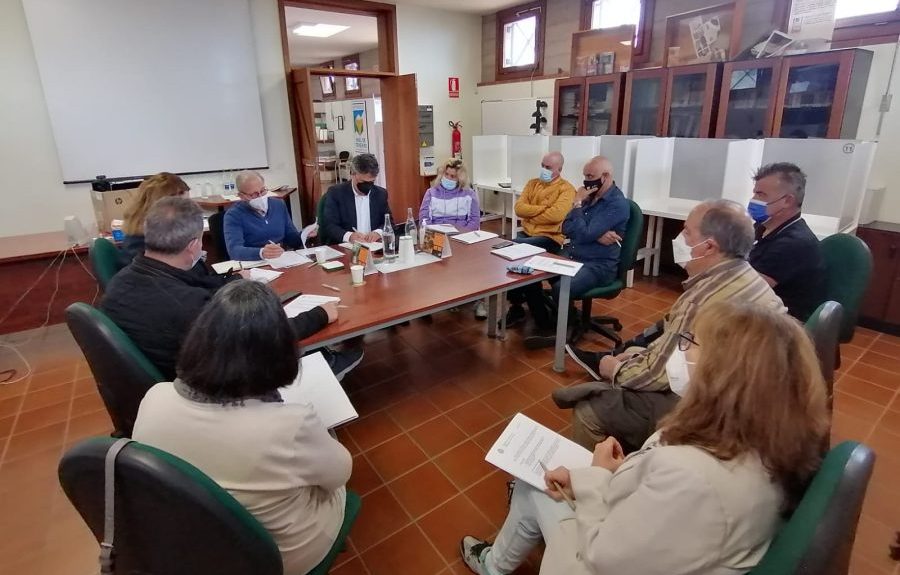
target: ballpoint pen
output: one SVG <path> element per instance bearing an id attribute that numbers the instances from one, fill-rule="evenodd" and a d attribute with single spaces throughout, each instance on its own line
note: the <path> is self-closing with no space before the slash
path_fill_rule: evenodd
<path id="1" fill-rule="evenodd" d="M 572 511 L 576 511 L 575 503 L 569 496 L 562 488 L 559 483 L 552 479 L 550 482 L 553 488 L 560 493 Z M 546 475 L 549 471 L 547 467 L 543 461 L 539 461 L 541 467 Z"/>
<path id="2" fill-rule="evenodd" d="M 336 292 L 340 292 L 341 291 L 340 288 L 327 284 L 323 283 L 321 286 Z"/>

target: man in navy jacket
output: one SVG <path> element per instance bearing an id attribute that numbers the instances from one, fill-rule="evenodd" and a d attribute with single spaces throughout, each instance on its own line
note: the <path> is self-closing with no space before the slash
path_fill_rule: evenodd
<path id="1" fill-rule="evenodd" d="M 224 235 L 229 257 L 234 260 L 249 261 L 278 258 L 286 248 L 302 248 L 302 240 L 282 199 L 269 196 L 262 176 L 257 171 L 241 171 L 236 178 L 236 186 L 241 202 L 235 204 L 226 211 L 223 220 Z"/>
<path id="2" fill-rule="evenodd" d="M 319 222 L 319 232 L 324 244 L 335 244 L 343 242 L 381 242 L 381 230 L 384 224 L 385 215 L 391 214 L 386 190 L 373 184 L 380 171 L 378 161 L 374 155 L 366 153 L 355 156 L 350 160 L 351 182 L 345 182 L 331 186 L 324 197 L 324 208 L 323 221 Z"/>

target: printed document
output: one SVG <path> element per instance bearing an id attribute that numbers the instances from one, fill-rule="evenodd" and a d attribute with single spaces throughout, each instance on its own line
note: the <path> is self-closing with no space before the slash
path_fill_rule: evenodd
<path id="1" fill-rule="evenodd" d="M 498 234 L 484 231 L 476 230 L 468 233 L 456 235 L 451 238 L 453 239 L 468 244 L 472 244 L 498 237 Z"/>
<path id="2" fill-rule="evenodd" d="M 280 394 L 284 402 L 290 404 L 306 403 L 311 404 L 326 427 L 330 429 L 357 418 L 358 414 L 320 351 L 301 358 L 301 365 L 297 380 L 288 387 L 280 389 Z"/>
<path id="3" fill-rule="evenodd" d="M 568 276 L 574 276 L 583 267 L 582 263 L 569 260 L 563 260 L 540 256 L 535 256 L 523 264 L 537 270 Z"/>
<path id="4" fill-rule="evenodd" d="M 250 279 L 262 283 L 268 283 L 281 276 L 282 272 L 258 268 L 250 269 Z"/>
<path id="5" fill-rule="evenodd" d="M 426 227 L 428 229 L 447 234 L 458 234 L 459 230 L 455 226 L 448 224 L 430 224 Z"/>
<path id="6" fill-rule="evenodd" d="M 340 301 L 340 297 L 307 294 L 303 294 L 288 303 L 284 308 L 286 313 L 289 318 L 295 317 L 301 313 L 308 311 L 324 303 L 334 302 L 336 303 Z"/>
<path id="7" fill-rule="evenodd" d="M 239 261 L 229 260 L 224 262 L 220 262 L 212 265 L 213 270 L 218 274 L 224 274 L 230 271 L 237 271 L 249 269 L 267 265 L 266 260 L 250 261 Z"/>
<path id="8" fill-rule="evenodd" d="M 285 251 L 277 258 L 264 260 L 274 269 L 280 269 L 298 266 L 309 263 L 313 260 L 294 251 Z"/>
<path id="9" fill-rule="evenodd" d="M 524 244 L 514 244 L 514 245 L 492 251 L 492 253 L 511 261 L 522 259 L 531 256 L 546 252 L 545 248 L 522 243 Z"/>

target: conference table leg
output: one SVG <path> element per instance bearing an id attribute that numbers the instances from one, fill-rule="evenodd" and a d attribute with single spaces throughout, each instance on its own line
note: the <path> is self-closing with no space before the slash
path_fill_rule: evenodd
<path id="1" fill-rule="evenodd" d="M 657 219 L 654 215 L 649 217 L 645 247 L 643 251 L 644 253 L 644 276 L 649 277 L 651 271 L 654 254 L 653 249 L 654 245 L 656 222 Z"/>
<path id="2" fill-rule="evenodd" d="M 499 296 L 495 294 L 488 297 L 488 327 L 487 334 L 489 338 L 497 338 L 497 322 L 498 300 Z"/>
<path id="3" fill-rule="evenodd" d="M 659 276 L 659 272 L 661 257 L 661 247 L 662 241 L 664 220 L 660 217 L 656 217 L 657 221 L 655 232 L 654 247 L 655 258 L 653 262 L 653 272 L 652 274 L 654 277 Z"/>
<path id="4" fill-rule="evenodd" d="M 561 373 L 565 371 L 564 360 L 565 352 L 564 347 L 566 343 L 567 329 L 570 296 L 571 276 L 561 276 L 559 295 L 558 312 L 555 345 L 554 365 L 553 368 L 556 372 Z"/>

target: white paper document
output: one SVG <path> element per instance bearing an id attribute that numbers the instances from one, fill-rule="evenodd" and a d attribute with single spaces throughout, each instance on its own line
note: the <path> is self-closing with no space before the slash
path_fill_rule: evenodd
<path id="1" fill-rule="evenodd" d="M 290 404 L 308 403 L 313 407 L 326 428 L 330 429 L 357 418 L 358 414 L 320 351 L 303 357 L 301 361 L 301 368 L 297 380 L 289 386 L 280 390 L 280 394 L 284 402 Z"/>
<path id="2" fill-rule="evenodd" d="M 517 260 L 532 256 L 546 252 L 544 248 L 527 244 L 514 244 L 514 245 L 492 251 L 492 253 L 511 261 Z"/>
<path id="3" fill-rule="evenodd" d="M 250 279 L 262 283 L 268 283 L 282 275 L 282 272 L 257 268 L 249 270 L 250 274 Z"/>
<path id="4" fill-rule="evenodd" d="M 342 258 L 345 254 L 328 246 L 323 246 L 319 247 L 315 247 L 298 250 L 296 252 L 313 260 L 317 251 L 320 250 L 324 251 L 326 260 Z"/>
<path id="5" fill-rule="evenodd" d="M 592 463 L 593 455 L 590 451 L 522 414 L 517 413 L 487 453 L 485 460 L 521 480 L 541 490 L 546 489 L 541 463 L 551 470 L 561 466 L 571 469 L 589 467 Z"/>
<path id="6" fill-rule="evenodd" d="M 295 251 L 285 251 L 277 258 L 264 260 L 274 269 L 280 269 L 293 267 L 309 263 L 313 260 Z"/>
<path id="7" fill-rule="evenodd" d="M 419 252 L 414 255 L 413 261 L 409 262 L 401 262 L 399 258 L 389 263 L 385 259 L 379 263 L 375 263 L 375 269 L 379 272 L 386 274 L 438 262 L 442 259 L 427 253 Z"/>
<path id="8" fill-rule="evenodd" d="M 250 269 L 268 264 L 265 260 L 251 261 L 239 261 L 229 260 L 224 262 L 220 262 L 212 265 L 213 270 L 218 274 L 228 273 L 230 271 L 239 271 L 242 269 Z"/>
<path id="9" fill-rule="evenodd" d="M 340 297 L 308 294 L 303 294 L 290 302 L 284 306 L 285 312 L 289 318 L 295 317 L 301 313 L 308 311 L 324 303 L 335 302 L 340 302 Z"/>
<path id="10" fill-rule="evenodd" d="M 371 252 L 381 251 L 383 248 L 383 242 L 374 242 L 370 243 L 366 242 L 360 242 L 360 245 L 367 247 Z M 348 250 L 352 250 L 353 246 L 353 242 L 343 242 L 338 245 L 343 248 Z"/>
<path id="11" fill-rule="evenodd" d="M 498 234 L 479 230 L 453 236 L 452 239 L 468 244 L 472 244 L 498 237 Z"/>
<path id="12" fill-rule="evenodd" d="M 576 262 L 569 260 L 562 260 L 541 256 L 535 256 L 523 264 L 537 270 L 568 276 L 573 276 L 583 267 L 582 263 Z"/>
<path id="13" fill-rule="evenodd" d="M 427 230 L 428 229 L 447 234 L 456 234 L 460 232 L 455 226 L 448 224 L 431 224 L 427 226 Z"/>

